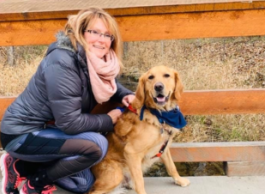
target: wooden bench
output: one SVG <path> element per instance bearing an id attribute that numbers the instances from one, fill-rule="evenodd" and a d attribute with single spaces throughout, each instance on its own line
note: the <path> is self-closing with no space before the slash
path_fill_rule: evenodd
<path id="1" fill-rule="evenodd" d="M 76 14 L 79 10 L 92 5 L 98 5 L 114 15 L 120 27 L 122 35 L 124 41 L 137 41 L 216 37 L 247 36 L 265 35 L 264 14 L 265 16 L 265 1 L 221 0 L 210 1 L 196 0 L 191 1 L 183 0 L 169 1 L 153 0 L 121 1 L 75 0 L 77 1 L 65 0 L 43 1 L 33 0 L 23 1 L 23 5 L 19 0 L 10 0 L 6 1 L 0 1 L 0 46 L 23 45 L 33 45 L 48 44 L 55 40 L 54 36 L 57 31 L 63 28 L 68 14 Z M 226 162 L 226 172 L 228 176 L 239 175 L 264 175 L 265 171 L 265 142 L 247 142 L 209 143 L 174 143 L 171 148 L 173 158 L 175 162 L 196 162 L 207 161 L 211 162 L 221 161 Z M 265 113 L 265 89 L 249 89 L 247 90 L 235 90 L 185 91 L 180 106 L 185 115 L 241 114 L 258 113 Z M 0 119 L 8 106 L 16 97 L 0 97 Z"/>

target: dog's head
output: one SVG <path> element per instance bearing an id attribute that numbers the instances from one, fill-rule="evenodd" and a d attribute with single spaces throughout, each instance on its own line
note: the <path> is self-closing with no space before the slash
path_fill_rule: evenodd
<path id="1" fill-rule="evenodd" d="M 141 76 L 136 90 L 136 98 L 134 104 L 136 108 L 141 108 L 144 104 L 146 107 L 153 108 L 160 110 L 168 111 L 175 108 L 180 98 L 181 94 L 183 90 L 183 86 L 180 79 L 177 71 L 168 67 L 164 66 L 155 66 Z"/>

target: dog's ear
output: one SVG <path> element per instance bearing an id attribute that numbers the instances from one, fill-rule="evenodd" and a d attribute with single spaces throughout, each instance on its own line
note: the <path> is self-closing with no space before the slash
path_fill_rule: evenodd
<path id="1" fill-rule="evenodd" d="M 179 76 L 178 72 L 176 71 L 174 72 L 175 76 L 175 89 L 174 94 L 177 101 L 179 101 L 182 93 L 183 91 L 183 85 Z"/>
<path id="2" fill-rule="evenodd" d="M 145 96 L 145 92 L 144 79 L 144 75 L 142 75 L 139 79 L 135 95 L 138 103 L 137 102 L 138 106 L 142 106 L 144 104 Z"/>

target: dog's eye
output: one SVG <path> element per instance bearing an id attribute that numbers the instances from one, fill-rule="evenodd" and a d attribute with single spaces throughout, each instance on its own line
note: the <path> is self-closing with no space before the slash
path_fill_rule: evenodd
<path id="1" fill-rule="evenodd" d="M 152 79 L 154 79 L 154 77 L 155 76 L 151 75 L 147 78 L 151 80 Z"/>
<path id="2" fill-rule="evenodd" d="M 164 78 L 165 77 L 167 78 L 171 76 L 168 74 L 164 74 Z"/>

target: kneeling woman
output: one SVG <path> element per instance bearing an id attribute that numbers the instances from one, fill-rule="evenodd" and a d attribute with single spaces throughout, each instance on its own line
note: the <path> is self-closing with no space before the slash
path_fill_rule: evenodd
<path id="1" fill-rule="evenodd" d="M 117 82 L 115 78 L 120 72 L 122 66 L 121 59 L 121 40 L 117 24 L 109 14 L 98 8 L 90 8 L 79 12 L 77 15 L 70 16 L 63 32 L 58 33 L 56 42 L 50 45 L 46 55 L 26 88 L 10 106 L 6 111 L 1 124 L 1 142 L 7 153 L 1 156 L 1 167 L 3 176 L 2 189 L 2 194 L 18 194 L 18 187 L 22 181 L 26 180 L 20 192 L 24 194 L 37 193 L 52 193 L 55 184 L 69 191 L 76 193 L 83 193 L 88 191 L 94 180 L 89 168 L 103 158 L 106 154 L 108 143 L 104 136 L 99 133 L 113 131 L 113 126 L 122 112 L 116 109 L 104 114 L 89 114 L 97 104 L 112 100 L 123 103 L 126 107 L 134 98 L 133 93 Z"/>

